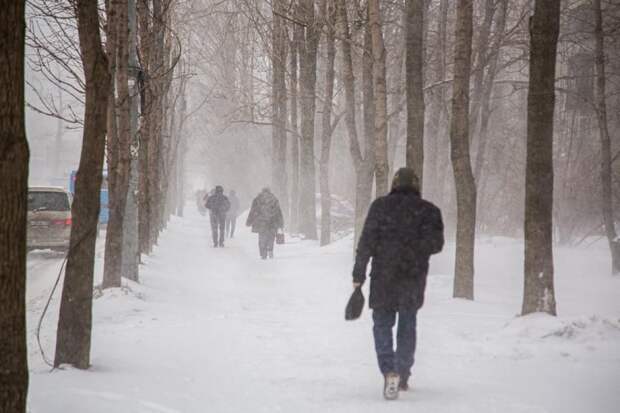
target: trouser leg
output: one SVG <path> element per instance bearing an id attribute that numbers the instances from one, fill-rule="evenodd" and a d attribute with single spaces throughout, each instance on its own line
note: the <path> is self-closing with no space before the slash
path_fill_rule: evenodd
<path id="1" fill-rule="evenodd" d="M 221 247 L 224 243 L 225 237 L 225 216 L 221 216 L 219 219 L 219 244 Z"/>
<path id="2" fill-rule="evenodd" d="M 375 346 L 379 367 L 382 374 L 386 374 L 391 372 L 395 372 L 395 354 L 393 348 L 393 338 L 392 329 L 395 323 L 396 315 L 395 311 L 380 309 L 375 309 L 373 312 L 373 323 L 374 321 L 373 331 Z"/>
<path id="3" fill-rule="evenodd" d="M 259 251 L 261 258 L 266 258 L 267 256 L 267 238 L 265 230 L 258 233 Z"/>
<path id="4" fill-rule="evenodd" d="M 416 347 L 416 335 L 417 313 L 417 309 L 407 309 L 409 310 L 399 311 L 398 316 L 397 344 L 396 355 L 396 365 L 397 371 L 405 381 L 410 376 L 412 367 L 414 363 L 414 355 Z"/>
<path id="5" fill-rule="evenodd" d="M 212 214 L 210 216 L 210 220 L 212 235 L 213 242 L 214 246 L 218 246 L 218 220 L 216 215 Z"/>
<path id="6" fill-rule="evenodd" d="M 270 229 L 267 234 L 266 246 L 268 254 L 270 253 L 273 254 L 274 244 L 275 243 L 276 231 L 271 229 Z"/>

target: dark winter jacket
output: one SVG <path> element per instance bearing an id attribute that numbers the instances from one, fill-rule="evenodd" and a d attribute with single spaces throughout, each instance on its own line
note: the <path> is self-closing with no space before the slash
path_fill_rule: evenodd
<path id="1" fill-rule="evenodd" d="M 220 216 L 225 216 L 227 211 L 230 209 L 230 203 L 227 197 L 222 193 L 216 190 L 215 194 L 209 196 L 206 202 L 205 207 L 210 210 L 210 214 Z"/>
<path id="2" fill-rule="evenodd" d="M 247 226 L 251 226 L 253 232 L 257 233 L 267 231 L 274 231 L 279 228 L 283 228 L 283 217 L 278 200 L 268 189 L 264 189 L 253 201 L 246 223 Z"/>
<path id="3" fill-rule="evenodd" d="M 441 251 L 444 243 L 442 216 L 439 209 L 431 203 L 422 199 L 418 191 L 412 187 L 393 189 L 391 193 L 374 201 L 371 206 L 358 244 L 353 276 L 355 282 L 364 283 L 366 276 L 366 267 L 371 257 L 372 262 L 369 304 L 371 308 L 397 310 L 415 307 L 420 308 L 423 303 L 430 256 Z"/>

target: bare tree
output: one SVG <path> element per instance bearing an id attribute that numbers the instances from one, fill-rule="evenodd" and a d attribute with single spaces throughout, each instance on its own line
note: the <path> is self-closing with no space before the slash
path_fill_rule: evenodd
<path id="1" fill-rule="evenodd" d="M 300 226 L 300 232 L 308 239 L 317 239 L 316 216 L 316 197 L 314 141 L 315 130 L 314 126 L 316 106 L 316 80 L 317 54 L 320 35 L 320 22 L 315 15 L 315 0 L 300 0 L 299 7 L 300 17 L 305 24 L 303 38 L 299 48 L 300 65 L 301 129 L 300 154 L 300 194 L 299 198 L 300 206 L 299 210 Z"/>
<path id="2" fill-rule="evenodd" d="M 469 136 L 469 88 L 471 68 L 472 38 L 473 0 L 458 0 L 455 39 L 454 75 L 451 123 L 450 127 L 451 157 L 456 188 L 457 210 L 456 257 L 455 264 L 454 297 L 470 299 L 474 299 L 474 258 L 476 207 L 476 189 L 470 161 Z"/>
<path id="3" fill-rule="evenodd" d="M 500 50 L 504 36 L 508 3 L 508 0 L 501 0 L 495 5 L 500 9 L 496 11 L 495 34 L 491 41 L 487 53 L 489 55 L 483 58 L 484 52 L 480 54 L 480 59 L 485 61 L 488 65 L 484 82 L 481 78 L 480 105 L 479 113 L 474 112 L 472 116 L 480 117 L 480 123 L 477 141 L 477 146 L 475 162 L 474 175 L 477 185 L 478 190 L 481 194 L 481 182 L 480 182 L 487 144 L 489 124 L 491 113 L 491 98 L 494 82 L 498 73 L 498 67 Z M 479 68 L 480 72 L 484 74 L 484 68 Z M 492 6 L 487 5 L 487 9 Z"/>
<path id="4" fill-rule="evenodd" d="M 329 182 L 329 166 L 332 136 L 334 128 L 332 125 L 332 109 L 334 93 L 335 73 L 334 69 L 336 52 L 335 43 L 335 10 L 333 0 L 327 0 L 326 11 L 324 9 L 326 26 L 326 41 L 325 84 L 325 91 L 322 118 L 321 153 L 320 160 L 320 177 L 321 209 L 321 224 L 320 245 L 328 245 L 331 241 L 331 196 Z"/>
<path id="5" fill-rule="evenodd" d="M 124 218 L 126 213 L 126 201 L 129 188 L 131 131 L 130 124 L 130 100 L 128 79 L 129 73 L 128 4 L 127 0 L 115 0 L 110 2 L 108 17 L 108 31 L 107 54 L 112 66 L 111 73 L 116 76 L 117 99 L 113 86 L 111 89 L 108 118 L 108 122 L 116 126 L 114 132 L 108 134 L 108 160 L 109 218 L 106 234 L 106 242 L 104 267 L 103 288 L 120 287 L 121 281 Z"/>
<path id="6" fill-rule="evenodd" d="M 406 83 L 407 105 L 407 138 L 406 165 L 414 169 L 420 181 L 420 189 L 422 189 L 423 183 L 424 157 L 424 124 L 425 114 L 423 65 L 424 55 L 424 46 L 423 42 L 424 36 L 424 0 L 406 0 L 405 5 L 406 18 L 405 22 L 406 52 Z"/>
<path id="7" fill-rule="evenodd" d="M 291 181 L 290 186 L 291 190 L 290 213 L 290 222 L 288 226 L 289 230 L 295 233 L 299 231 L 299 200 L 300 184 L 299 145 L 300 141 L 298 121 L 298 92 L 299 88 L 298 75 L 298 50 L 302 41 L 303 33 L 303 28 L 300 24 L 292 23 L 292 38 L 290 42 L 289 65 L 290 115 L 290 127 L 291 131 L 290 136 L 291 143 L 290 148 Z"/>
<path id="8" fill-rule="evenodd" d="M 287 144 L 287 134 L 286 130 L 287 118 L 286 71 L 287 62 L 286 55 L 287 36 L 286 25 L 283 17 L 285 13 L 285 2 L 281 0 L 275 0 L 272 5 L 272 13 L 273 17 L 272 30 L 272 122 L 272 183 L 274 187 L 274 191 L 281 203 L 285 217 L 288 213 L 288 199 L 286 166 Z"/>
<path id="9" fill-rule="evenodd" d="M 379 0 L 368 0 L 368 7 L 369 25 L 371 36 L 373 68 L 374 103 L 375 109 L 374 122 L 376 145 L 375 171 L 376 177 L 376 191 L 377 195 L 383 195 L 388 193 L 388 174 L 389 170 L 388 161 L 387 134 L 387 98 L 386 75 L 386 53 L 383 36 L 381 13 Z"/>
<path id="10" fill-rule="evenodd" d="M 536 0 L 533 15 L 530 21 L 530 49 L 529 84 L 527 109 L 527 150 L 526 173 L 525 216 L 524 232 L 525 247 L 523 315 L 535 312 L 544 312 L 555 315 L 556 311 L 552 241 L 553 186 L 554 182 L 553 161 L 553 125 L 555 102 L 555 87 L 556 55 L 559 30 L 560 0 Z"/>
<path id="11" fill-rule="evenodd" d="M 449 140 L 444 137 L 445 120 L 447 111 L 447 88 L 444 84 L 447 73 L 447 57 L 448 53 L 447 30 L 448 13 L 449 9 L 448 0 L 440 0 L 437 20 L 436 63 L 432 78 L 429 73 L 428 78 L 440 85 L 429 91 L 430 95 L 428 127 L 425 132 L 426 146 L 428 150 L 428 160 L 425 165 L 427 171 L 425 193 L 438 204 L 443 204 L 443 196 L 445 184 L 446 169 L 442 160 L 447 158 L 447 152 L 442 151 L 443 144 Z"/>
<path id="12" fill-rule="evenodd" d="M 606 98 L 606 85 L 605 62 L 604 39 L 601 4 L 601 0 L 593 0 L 593 4 L 595 24 L 594 30 L 595 44 L 596 94 L 596 110 L 601 148 L 601 169 L 600 176 L 602 187 L 602 212 L 604 224 L 612 259 L 612 273 L 616 274 L 620 273 L 620 239 L 616 231 L 614 219 L 612 176 L 612 165 L 611 142 L 608 125 L 608 120 Z"/>
<path id="13" fill-rule="evenodd" d="M 88 368 L 90 361 L 90 354 L 92 315 L 92 301 L 96 232 L 100 206 L 99 202 L 105 146 L 107 104 L 111 78 L 108 67 L 108 62 L 101 43 L 98 8 L 96 3 L 88 0 L 76 0 L 76 13 L 86 90 L 82 152 L 75 187 L 75 197 L 72 206 L 73 221 L 68 258 L 60 308 L 54 365 L 69 364 L 82 369 Z"/>
<path id="14" fill-rule="evenodd" d="M 25 413 L 28 387 L 28 374 L 26 328 L 26 228 L 29 154 L 28 144 L 26 139 L 24 93 L 25 1 L 14 1 L 3 5 L 0 15 L 0 177 L 0 257 L 0 338 L 0 411 L 8 413 Z"/>
<path id="15" fill-rule="evenodd" d="M 352 39 L 349 27 L 347 10 L 344 0 L 336 0 L 337 35 L 340 40 L 342 61 L 341 66 L 342 73 L 341 77 L 344 86 L 345 98 L 345 119 L 349 141 L 349 150 L 355 171 L 356 178 L 354 230 L 356 243 L 359 236 L 371 198 L 372 186 L 372 181 L 374 174 L 374 136 L 372 132 L 373 124 L 372 118 L 370 118 L 370 133 L 365 134 L 365 143 L 363 152 L 358 135 L 356 113 L 355 76 L 352 53 Z M 370 81 L 368 87 L 364 87 L 364 94 L 372 97 L 372 65 L 366 64 L 371 61 L 366 50 L 364 50 L 364 74 L 370 72 Z M 372 98 L 363 100 L 366 108 L 368 101 L 372 102 Z M 365 110 L 370 114 L 372 110 Z"/>
<path id="16" fill-rule="evenodd" d="M 153 103 L 155 92 L 152 82 L 151 71 L 153 56 L 153 48 L 151 36 L 151 28 L 153 24 L 151 20 L 151 12 L 148 7 L 149 2 L 141 1 L 136 2 L 139 26 L 139 42 L 141 59 L 142 73 L 139 80 L 142 84 L 142 118 L 140 123 L 139 138 L 140 142 L 138 159 L 139 171 L 138 194 L 138 209 L 139 250 L 140 254 L 148 253 L 150 249 L 151 231 L 150 223 L 152 214 L 151 197 L 150 193 L 152 189 L 149 177 L 149 164 L 154 161 L 150 158 L 151 135 L 154 129 L 152 121 L 154 108 Z"/>
<path id="17" fill-rule="evenodd" d="M 137 13 L 136 0 L 128 0 L 128 71 L 132 85 L 129 95 L 130 135 L 130 152 L 127 194 L 125 213 L 123 221 L 123 229 L 122 268 L 122 277 L 138 282 L 139 278 L 139 244 L 137 191 L 138 187 L 138 167 L 139 139 L 138 131 L 140 96 L 140 85 L 138 81 L 141 73 L 138 62 L 137 53 Z"/>

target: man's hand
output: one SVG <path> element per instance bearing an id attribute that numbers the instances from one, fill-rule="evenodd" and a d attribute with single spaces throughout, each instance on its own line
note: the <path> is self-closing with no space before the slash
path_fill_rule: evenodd
<path id="1" fill-rule="evenodd" d="M 354 280 L 353 284 L 353 288 L 355 289 L 359 287 L 361 287 L 362 283 L 356 282 Z"/>

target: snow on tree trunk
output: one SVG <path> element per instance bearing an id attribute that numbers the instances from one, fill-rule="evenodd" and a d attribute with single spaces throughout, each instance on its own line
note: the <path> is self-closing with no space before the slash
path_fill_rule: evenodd
<path id="1" fill-rule="evenodd" d="M 553 183 L 554 185 L 553 160 L 553 127 L 555 100 L 555 76 L 557 43 L 559 30 L 560 0 L 535 0 L 534 14 L 530 21 L 530 46 L 529 85 L 527 107 L 527 145 L 526 168 L 525 219 L 524 229 L 525 245 L 523 315 L 535 312 L 544 312 L 556 315 L 556 306 L 554 292 L 554 273 L 552 243 Z"/>

